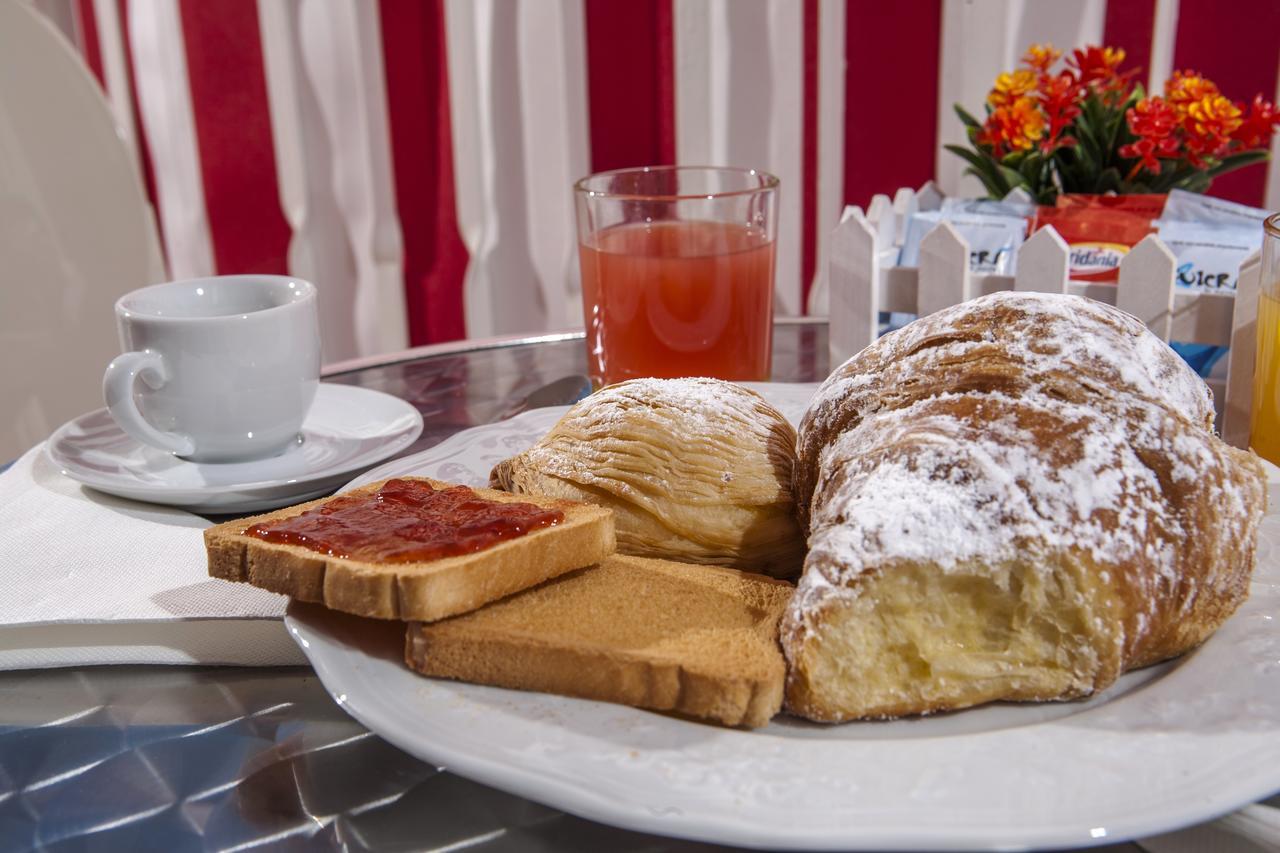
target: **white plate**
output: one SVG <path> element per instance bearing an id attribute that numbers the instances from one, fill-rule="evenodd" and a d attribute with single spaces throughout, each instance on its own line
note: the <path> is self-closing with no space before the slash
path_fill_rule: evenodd
<path id="1" fill-rule="evenodd" d="M 420 413 L 409 403 L 385 393 L 352 386 L 322 383 L 302 429 L 301 444 L 273 458 L 244 463 L 210 464 L 193 463 L 141 444 L 125 434 L 103 408 L 61 426 L 46 444 L 46 455 L 68 476 L 95 489 L 128 498 L 213 513 L 251 512 L 297 502 L 331 492 L 359 472 L 410 446 L 424 428 Z"/>
<path id="2" fill-rule="evenodd" d="M 349 483 L 350 489 L 393 476 L 429 476 L 446 481 L 487 487 L 490 469 L 499 462 L 532 446 L 569 409 L 567 405 L 530 410 L 507 420 L 466 430 L 431 448 L 372 469 Z M 747 383 L 739 383 L 760 392 L 794 424 L 798 423 L 820 383 Z"/>
<path id="3" fill-rule="evenodd" d="M 1202 648 L 1177 661 L 1130 674 L 1089 702 L 999 705 L 921 719 L 823 726 L 783 716 L 758 731 L 727 730 L 628 707 L 423 678 L 404 667 L 399 626 L 292 604 L 285 623 L 336 701 L 370 729 L 410 753 L 475 780 L 599 821 L 636 830 L 753 847 L 848 849 L 953 849 L 1081 846 L 1141 837 L 1201 822 L 1280 790 L 1280 515 L 1272 511 L 1263 522 L 1251 599 Z M 508 422 L 462 432 L 429 451 L 385 466 L 361 479 L 415 473 L 480 484 L 494 461 L 522 448 L 565 410 L 530 411 Z M 808 395 L 810 387 L 765 389 L 783 404 Z M 1277 507 L 1280 491 L 1273 482 L 1270 506 Z"/>

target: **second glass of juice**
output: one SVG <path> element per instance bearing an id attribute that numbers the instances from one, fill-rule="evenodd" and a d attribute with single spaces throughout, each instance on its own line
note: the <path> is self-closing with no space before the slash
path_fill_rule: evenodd
<path id="1" fill-rule="evenodd" d="M 756 170 L 712 167 L 650 167 L 606 172 L 584 178 L 575 185 L 583 301 L 589 371 L 597 386 L 637 377 L 707 376 L 732 380 L 767 380 L 770 373 L 778 184 L 776 177 Z"/>
<path id="2" fill-rule="evenodd" d="M 1255 452 L 1272 463 L 1280 464 L 1280 214 L 1274 214 L 1264 222 L 1264 231 L 1260 291 L 1258 301 L 1256 359 L 1254 374 L 1250 445 Z"/>

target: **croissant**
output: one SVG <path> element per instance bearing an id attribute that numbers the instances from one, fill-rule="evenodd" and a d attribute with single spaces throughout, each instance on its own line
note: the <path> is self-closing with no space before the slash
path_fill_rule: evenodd
<path id="1" fill-rule="evenodd" d="M 1181 654 L 1206 639 L 1246 598 L 1265 498 L 1265 478 L 1256 457 L 1223 444 L 1212 432 L 1213 404 L 1204 382 L 1137 320 L 1109 306 L 1066 295 L 998 293 L 938 312 L 878 340 L 835 371 L 819 390 L 800 426 L 796 494 L 809 530 L 809 554 L 781 630 L 788 663 L 787 706 L 796 714 L 823 721 L 899 716 L 967 707 L 995 700 L 1066 700 L 1106 688 L 1123 672 Z"/>
<path id="2" fill-rule="evenodd" d="M 625 554 L 748 569 L 781 578 L 798 575 L 805 551 L 792 496 L 796 432 L 783 415 L 755 392 L 722 380 L 700 379 L 637 379 L 606 387 L 572 407 L 536 446 L 497 465 L 491 475 L 492 486 L 520 493 L 536 493 L 595 503 L 614 509 L 618 551 Z"/>

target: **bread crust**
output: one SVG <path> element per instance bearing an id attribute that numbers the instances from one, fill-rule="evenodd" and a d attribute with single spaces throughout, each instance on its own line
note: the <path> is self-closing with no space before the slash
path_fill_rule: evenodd
<path id="1" fill-rule="evenodd" d="M 599 566 L 574 572 L 475 612 L 430 624 L 410 623 L 406 634 L 405 662 L 421 674 L 509 688 L 553 693 L 705 718 L 729 726 L 758 727 L 777 713 L 782 703 L 785 667 L 777 638 L 777 623 L 794 588 L 784 582 L 736 570 L 614 555 Z"/>
<path id="2" fill-rule="evenodd" d="M 1080 297 L 1008 292 L 972 300 L 922 319 L 879 339 L 834 370 L 821 386 L 800 423 L 793 491 L 801 524 L 807 531 L 822 450 L 874 411 L 908 408 L 912 403 L 945 394 L 1003 394 L 1014 398 L 1034 390 L 1065 401 L 1105 408 L 1132 395 L 1163 400 L 1170 409 L 1206 431 L 1213 431 L 1214 413 L 1211 391 L 1172 350 L 1135 318 L 1112 307 Z M 1098 340 L 1108 341 L 1105 351 L 1096 347 Z"/>
<path id="3" fill-rule="evenodd" d="M 1202 381 L 1134 317 L 1079 297 L 1001 293 L 938 312 L 876 342 L 832 374 L 801 423 L 796 495 L 804 503 L 810 548 L 804 574 L 781 631 L 790 666 L 786 705 L 799 715 L 825 721 L 936 712 L 1000 700 L 1074 699 L 1108 687 L 1122 672 L 1182 654 L 1210 636 L 1245 600 L 1255 559 L 1257 532 L 1266 504 L 1265 477 L 1256 456 L 1228 446 L 1211 433 L 1212 401 Z"/>
<path id="4" fill-rule="evenodd" d="M 320 603 L 335 610 L 373 618 L 431 621 L 468 611 L 561 574 L 598 562 L 613 552 L 616 544 L 610 510 L 536 495 L 517 495 L 478 487 L 477 494 L 486 499 L 501 502 L 523 502 L 563 510 L 566 519 L 558 525 L 540 529 L 471 554 L 413 563 L 375 563 L 321 554 L 301 546 L 267 542 L 244 533 L 251 525 L 292 517 L 332 499 L 326 498 L 210 527 L 204 533 L 210 576 L 242 582 L 305 601 Z M 344 494 L 374 493 L 388 481 L 382 480 Z M 454 484 L 423 478 L 399 478 L 425 480 L 438 490 Z"/>

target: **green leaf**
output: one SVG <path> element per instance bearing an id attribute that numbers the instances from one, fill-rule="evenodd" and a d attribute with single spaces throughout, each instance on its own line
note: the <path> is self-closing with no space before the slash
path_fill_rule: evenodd
<path id="1" fill-rule="evenodd" d="M 1081 173 L 1079 152 L 1078 148 L 1061 148 L 1055 153 L 1054 158 L 1057 168 L 1058 177 L 1064 190 L 1072 191 L 1080 186 L 1080 177 Z"/>
<path id="2" fill-rule="evenodd" d="M 989 199 L 997 199 L 1001 197 L 999 190 L 991 181 L 990 177 L 977 171 L 971 167 L 966 167 L 962 174 L 971 175 L 978 179 L 983 185 Z"/>
<path id="3" fill-rule="evenodd" d="M 971 165 L 965 170 L 967 174 L 972 174 L 980 180 L 991 197 L 998 198 L 1007 192 L 999 175 L 997 163 L 987 154 L 973 151 L 957 145 L 948 144 L 943 147 L 964 160 Z"/>
<path id="4" fill-rule="evenodd" d="M 1079 145 L 1083 149 L 1090 173 L 1090 182 L 1096 181 L 1104 168 L 1113 165 L 1116 140 L 1123 122 L 1123 114 L 1108 106 L 1098 96 L 1089 96 L 1082 105 L 1082 112 L 1074 124 Z"/>
<path id="5" fill-rule="evenodd" d="M 1093 96 L 1089 96 L 1083 101 L 1081 115 L 1085 122 L 1092 128 L 1096 128 L 1101 125 L 1104 119 L 1101 105 L 1097 98 Z"/>
<path id="6" fill-rule="evenodd" d="M 1077 146 L 1086 162 L 1090 164 L 1097 164 L 1103 162 L 1103 147 L 1098 137 L 1098 131 L 1095 120 L 1083 113 L 1075 122 L 1075 135 L 1077 139 Z"/>
<path id="7" fill-rule="evenodd" d="M 1099 170 L 1099 159 L 1096 155 L 1096 145 L 1082 143 L 1078 145 L 1076 150 L 1078 162 L 1078 172 L 1082 177 L 1095 176 Z"/>
<path id="8" fill-rule="evenodd" d="M 1120 157 L 1118 149 L 1135 138 L 1127 126 L 1126 111 L 1146 94 L 1141 86 L 1135 86 L 1123 101 L 1112 103 L 1093 94 L 1085 99 L 1073 128 L 1083 155 L 1080 170 L 1076 176 L 1082 183 L 1081 191 L 1102 191 L 1102 180 L 1109 186 L 1114 179 L 1102 177 L 1107 168 L 1125 175 L 1132 167 L 1134 160 Z"/>
<path id="9" fill-rule="evenodd" d="M 1016 169 L 1010 168 L 1002 164 L 999 167 L 999 174 L 1003 177 L 1007 187 L 1004 192 L 1006 193 L 1016 187 L 1024 185 L 1025 182 L 1020 172 Z"/>
<path id="10" fill-rule="evenodd" d="M 1046 159 L 1041 153 L 1032 151 L 1028 153 L 1019 165 L 1018 170 L 1022 176 L 1027 187 L 1031 188 L 1031 192 L 1034 196 L 1042 186 Z"/>
<path id="11" fill-rule="evenodd" d="M 1122 181 L 1120 186 L 1119 193 L 1124 194 L 1139 194 L 1152 192 L 1151 187 L 1144 181 L 1139 178 L 1131 181 L 1127 180 Z"/>
<path id="12" fill-rule="evenodd" d="M 1103 149 L 1106 153 L 1108 162 L 1116 158 L 1122 132 L 1128 132 L 1128 127 L 1123 110 L 1109 119 L 1104 138 L 1101 140 Z"/>
<path id="13" fill-rule="evenodd" d="M 987 193 L 987 197 L 997 199 L 1001 197 L 1001 193 L 998 185 L 990 174 L 977 170 L 972 167 L 966 167 L 962 174 L 971 175 L 978 179 L 983 185 Z"/>
<path id="14" fill-rule="evenodd" d="M 1207 191 L 1212 183 L 1212 179 L 1206 172 L 1198 170 L 1178 184 L 1179 188 L 1198 193 L 1203 193 Z"/>
<path id="15" fill-rule="evenodd" d="M 1162 166 L 1160 174 L 1152 177 L 1149 182 L 1152 192 L 1166 192 L 1174 187 L 1196 191 L 1195 186 L 1207 187 L 1208 176 L 1201 170 L 1184 161 L 1164 160 Z"/>
<path id="16" fill-rule="evenodd" d="M 1207 171 L 1208 175 L 1212 178 L 1252 164 L 1263 162 L 1269 160 L 1269 152 L 1263 149 L 1258 149 L 1247 151 L 1239 152 L 1226 156 L 1217 164 Z"/>
<path id="17" fill-rule="evenodd" d="M 1108 167 L 1099 174 L 1095 192 L 1104 193 L 1112 191 L 1119 192 L 1122 183 L 1120 171 L 1113 167 Z"/>
<path id="18" fill-rule="evenodd" d="M 1026 185 L 1029 192 L 1038 203 L 1050 203 L 1057 192 L 1054 182 L 1054 162 L 1051 156 L 1036 152 L 1025 161 L 1021 170 L 1026 178 Z M 1049 201 L 1044 201 L 1047 195 Z"/>
<path id="19" fill-rule="evenodd" d="M 987 154 L 971 150 L 958 145 L 947 144 L 943 147 L 948 151 L 962 158 L 977 170 L 991 174 L 995 174 L 997 162 Z"/>
<path id="20" fill-rule="evenodd" d="M 981 128 L 982 124 L 958 103 L 954 105 L 954 111 L 965 126 L 972 128 Z"/>

